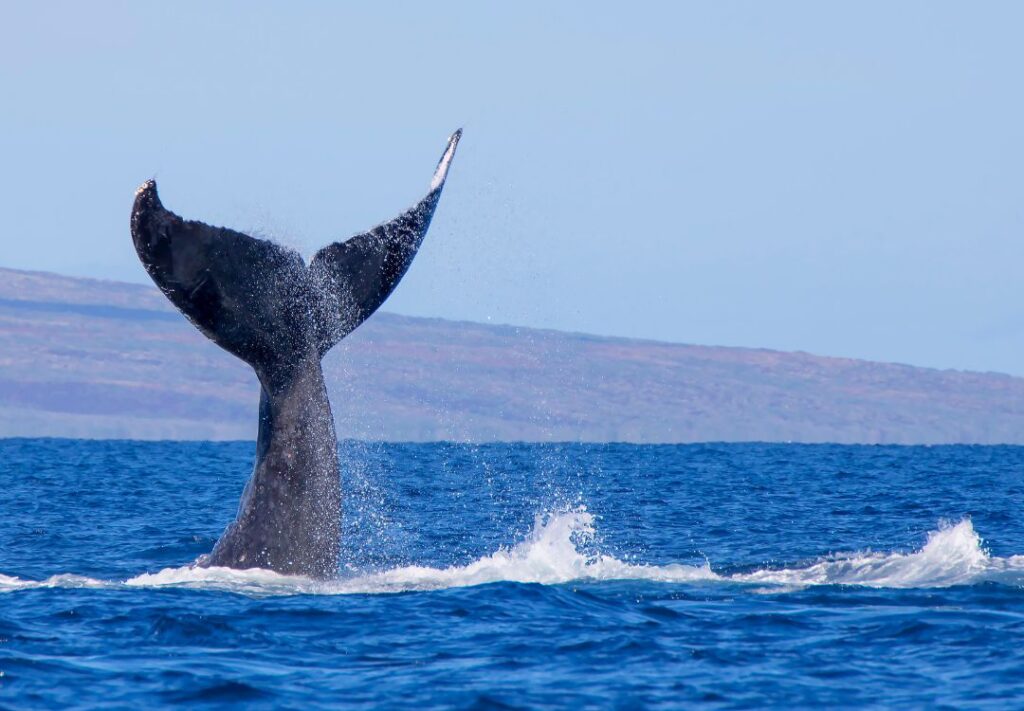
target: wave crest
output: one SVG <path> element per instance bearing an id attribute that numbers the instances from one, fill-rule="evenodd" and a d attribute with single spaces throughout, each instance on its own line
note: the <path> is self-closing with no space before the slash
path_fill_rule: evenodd
<path id="1" fill-rule="evenodd" d="M 969 519 L 953 524 L 942 524 L 939 529 L 929 533 L 926 544 L 918 551 L 910 553 L 873 553 L 869 552 L 834 554 L 804 567 L 758 570 L 751 573 L 732 576 L 734 581 L 787 586 L 838 585 L 853 585 L 878 588 L 929 588 L 976 584 L 990 581 L 1018 585 L 1024 582 L 1024 558 L 1017 556 L 1006 558 L 994 558 L 983 548 L 982 541 Z"/>
<path id="2" fill-rule="evenodd" d="M 226 568 L 177 567 L 140 575 L 124 581 L 106 581 L 70 574 L 56 575 L 38 582 L 0 574 L 0 592 L 49 587 L 139 588 L 180 587 L 219 590 L 256 595 L 323 594 L 369 594 L 446 589 L 500 582 L 534 583 L 548 585 L 582 581 L 635 580 L 670 583 L 707 582 L 768 586 L 768 591 L 825 585 L 847 585 L 880 588 L 931 588 L 994 582 L 1018 586 L 1024 585 L 1024 556 L 993 557 L 986 551 L 970 520 L 943 525 L 929 534 L 926 544 L 917 552 L 868 552 L 833 554 L 805 565 L 726 575 L 715 574 L 707 563 L 703 566 L 672 564 L 661 566 L 628 563 L 596 551 L 595 518 L 584 508 L 538 515 L 529 534 L 517 544 L 478 559 L 466 565 L 441 568 L 413 565 L 331 581 L 316 581 L 257 569 L 240 571 Z"/>

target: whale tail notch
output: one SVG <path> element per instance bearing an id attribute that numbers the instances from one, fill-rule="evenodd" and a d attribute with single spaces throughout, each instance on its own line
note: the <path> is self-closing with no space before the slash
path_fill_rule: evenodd
<path id="1" fill-rule="evenodd" d="M 370 316 L 392 292 L 409 267 L 424 238 L 439 199 L 462 130 L 451 135 L 426 197 L 400 216 L 342 242 L 330 244 L 317 252 L 307 266 L 295 250 L 228 229 L 185 220 L 162 207 L 154 180 L 149 180 L 138 189 L 131 217 L 131 234 L 140 259 L 157 286 L 198 329 L 220 346 L 253 366 L 260 373 L 294 363 L 300 355 L 312 351 L 320 357 Z"/>

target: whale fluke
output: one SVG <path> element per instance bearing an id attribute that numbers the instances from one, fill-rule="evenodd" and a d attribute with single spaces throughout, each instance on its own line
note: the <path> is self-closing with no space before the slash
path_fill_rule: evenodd
<path id="1" fill-rule="evenodd" d="M 321 356 L 374 312 L 392 292 L 409 267 L 424 238 L 443 189 L 448 169 L 461 135 L 461 128 L 452 135 L 434 174 L 428 194 L 402 215 L 343 242 L 331 244 L 316 252 L 307 269 L 300 255 L 290 248 L 229 229 L 183 219 L 162 206 L 154 179 L 146 182 L 137 191 L 131 218 L 132 237 L 140 260 L 161 290 L 202 332 L 226 350 L 256 367 L 273 362 L 287 352 L 314 342 Z"/>
<path id="2" fill-rule="evenodd" d="M 289 345 L 302 343 L 309 327 L 301 322 L 302 305 L 308 298 L 304 264 L 298 253 L 283 246 L 234 231 L 184 219 L 164 208 L 159 198 L 155 181 L 149 180 L 137 191 L 131 222 L 131 231 L 138 256 L 153 280 L 174 305 L 207 336 L 223 348 L 255 367 L 268 364 Z"/>
<path id="3" fill-rule="evenodd" d="M 398 217 L 342 242 L 329 245 L 316 252 L 310 264 L 311 275 L 328 301 L 323 307 L 318 344 L 322 355 L 372 314 L 392 292 L 409 267 L 425 236 L 444 186 L 449 166 L 462 133 L 460 128 L 451 136 L 433 177 L 429 193 L 417 204 Z"/>
<path id="4" fill-rule="evenodd" d="M 409 267 L 427 232 L 462 130 L 452 134 L 424 199 L 399 216 L 351 239 L 323 247 L 307 265 L 295 250 L 229 229 L 185 220 L 162 206 L 155 181 L 146 181 L 137 192 L 131 216 L 131 233 L 138 256 L 155 283 L 197 328 L 221 347 L 253 366 L 261 385 L 256 467 L 242 496 L 237 517 L 200 564 L 244 568 L 256 567 L 323 578 L 336 575 L 339 549 L 340 497 L 336 435 L 320 362 L 326 352 L 371 315 L 392 292 Z"/>

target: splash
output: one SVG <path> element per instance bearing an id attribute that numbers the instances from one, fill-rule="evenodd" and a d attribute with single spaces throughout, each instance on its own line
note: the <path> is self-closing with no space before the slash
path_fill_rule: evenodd
<path id="1" fill-rule="evenodd" d="M 172 568 L 130 579 L 124 585 L 146 587 L 179 586 L 224 589 L 239 592 L 266 594 L 299 593 L 330 594 L 370 594 L 433 590 L 473 586 L 499 582 L 533 583 L 550 585 L 579 581 L 619 580 L 628 579 L 670 582 L 686 582 L 717 578 L 710 568 L 683 565 L 653 566 L 630 564 L 600 553 L 587 553 L 593 548 L 596 536 L 594 516 L 583 507 L 571 510 L 538 515 L 528 535 L 516 545 L 499 550 L 465 565 L 440 568 L 413 565 L 332 581 L 312 581 L 306 578 L 290 577 L 263 570 L 240 571 L 224 568 Z"/>
<path id="2" fill-rule="evenodd" d="M 498 551 L 464 566 L 455 566 L 442 569 L 417 566 L 404 567 L 342 583 L 346 590 L 364 592 L 423 590 L 470 586 L 498 582 L 553 584 L 587 580 L 597 581 L 630 579 L 681 582 L 716 578 L 709 568 L 683 565 L 653 566 L 630 564 L 600 553 L 587 554 L 595 540 L 594 516 L 582 508 L 574 510 L 537 516 L 529 535 L 514 547 Z"/>
<path id="3" fill-rule="evenodd" d="M 1024 584 L 1024 555 L 1001 558 L 989 556 L 970 520 L 963 520 L 954 525 L 944 524 L 937 530 L 930 532 L 926 543 L 921 550 L 910 553 L 854 553 L 838 554 L 821 559 L 805 567 L 758 570 L 748 574 L 730 576 L 733 581 L 785 586 L 850 585 L 878 588 L 937 588 L 993 582 L 1019 586 Z"/>
<path id="4" fill-rule="evenodd" d="M 879 553 L 869 552 L 834 554 L 805 565 L 730 575 L 717 575 L 710 567 L 675 564 L 660 566 L 628 563 L 597 551 L 595 517 L 584 508 L 538 515 L 530 532 L 522 541 L 464 565 L 439 568 L 413 565 L 331 581 L 318 581 L 281 575 L 272 571 L 185 567 L 171 568 L 121 581 L 105 581 L 65 573 L 38 582 L 0 574 L 0 592 L 39 588 L 193 588 L 262 596 L 304 594 L 374 594 L 448 589 L 502 582 L 534 583 L 548 585 L 590 581 L 633 580 L 667 583 L 725 583 L 779 590 L 824 585 L 844 585 L 880 588 L 935 588 L 991 582 L 1024 587 L 1024 556 L 991 557 L 969 520 L 943 525 L 929 534 L 926 544 L 919 551 Z"/>

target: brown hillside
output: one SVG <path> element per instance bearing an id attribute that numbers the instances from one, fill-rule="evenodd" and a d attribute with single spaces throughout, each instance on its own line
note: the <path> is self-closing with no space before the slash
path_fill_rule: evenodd
<path id="1" fill-rule="evenodd" d="M 998 374 L 939 370 L 775 351 L 675 344 L 378 314 L 334 350 L 325 365 L 341 436 L 396 440 L 616 440 L 640 442 L 771 441 L 895 443 L 1024 443 L 1024 379 Z M 216 439 L 254 437 L 258 388 L 250 369 L 206 340 L 152 287 L 0 269 L 0 436 L 42 436 Z"/>

